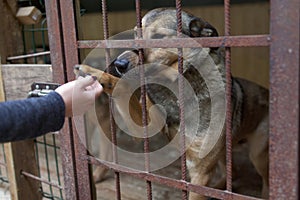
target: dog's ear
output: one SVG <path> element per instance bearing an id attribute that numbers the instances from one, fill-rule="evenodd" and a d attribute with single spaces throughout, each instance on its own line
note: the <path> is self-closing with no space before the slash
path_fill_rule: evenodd
<path id="1" fill-rule="evenodd" d="M 218 35 L 218 33 L 216 29 L 211 25 L 207 22 L 199 18 L 195 17 L 196 18 L 192 18 L 189 24 L 190 36 L 193 37 L 217 37 Z"/>

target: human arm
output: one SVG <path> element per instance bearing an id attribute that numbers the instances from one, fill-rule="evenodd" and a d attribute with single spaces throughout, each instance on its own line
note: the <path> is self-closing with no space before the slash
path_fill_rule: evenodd
<path id="1" fill-rule="evenodd" d="M 20 140 L 37 137 L 44 134 L 61 129 L 64 123 L 65 116 L 70 117 L 74 114 L 78 115 L 83 113 L 90 108 L 94 101 L 95 97 L 99 96 L 103 88 L 89 76 L 78 80 L 67 83 L 57 88 L 55 92 L 51 92 L 50 94 L 43 97 L 26 99 L 23 100 L 11 101 L 0 103 L 0 142 L 4 142 Z M 80 103 L 82 106 L 78 106 Z"/>
<path id="2" fill-rule="evenodd" d="M 62 127 L 64 123 L 65 113 L 65 106 L 64 102 L 62 98 L 57 92 L 52 92 L 48 95 L 43 97 L 12 101 L 8 101 L 0 104 L 0 142 L 5 142 L 14 141 L 32 138 L 37 137 L 41 135 L 49 132 L 58 130 Z"/>

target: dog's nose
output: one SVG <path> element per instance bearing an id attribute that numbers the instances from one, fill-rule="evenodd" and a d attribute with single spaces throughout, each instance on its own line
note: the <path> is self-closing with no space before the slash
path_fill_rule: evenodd
<path id="1" fill-rule="evenodd" d="M 74 68 L 76 70 L 80 70 L 80 65 L 75 65 Z"/>
<path id="2" fill-rule="evenodd" d="M 123 76 L 123 74 L 125 74 L 127 72 L 130 65 L 130 61 L 129 61 L 126 59 L 117 59 L 113 61 L 112 62 L 109 67 L 109 68 L 104 71 L 107 72 L 114 76 L 119 77 L 119 78 Z"/>
<path id="3" fill-rule="evenodd" d="M 125 73 L 127 70 L 129 65 L 129 61 L 126 59 L 118 59 L 114 61 L 114 62 L 115 67 L 120 71 L 118 72 Z"/>

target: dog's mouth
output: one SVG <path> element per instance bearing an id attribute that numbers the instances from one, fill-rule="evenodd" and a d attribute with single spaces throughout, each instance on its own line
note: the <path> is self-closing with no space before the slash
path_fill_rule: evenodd
<path id="1" fill-rule="evenodd" d="M 74 72 L 76 76 L 77 79 L 79 76 L 84 77 L 88 75 L 92 75 L 88 73 L 86 73 L 81 69 L 81 65 L 78 64 L 74 66 Z"/>

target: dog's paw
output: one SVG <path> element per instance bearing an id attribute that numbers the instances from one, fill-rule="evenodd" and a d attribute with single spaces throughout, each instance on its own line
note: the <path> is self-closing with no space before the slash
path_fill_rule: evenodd
<path id="1" fill-rule="evenodd" d="M 98 82 L 102 85 L 104 92 L 109 93 L 107 94 L 112 94 L 112 92 L 115 86 L 119 79 L 109 74 L 104 72 L 104 71 L 93 68 L 87 65 L 82 65 L 75 65 L 74 68 L 74 72 L 78 78 L 79 75 L 85 77 L 86 75 L 90 75 L 96 78 L 97 78 Z"/>
<path id="2" fill-rule="evenodd" d="M 89 65 L 78 65 L 80 64 L 74 66 L 74 72 L 76 76 L 76 77 L 80 76 L 84 77 L 88 75 L 92 75 L 93 69 L 94 68 L 87 66 Z"/>

